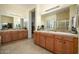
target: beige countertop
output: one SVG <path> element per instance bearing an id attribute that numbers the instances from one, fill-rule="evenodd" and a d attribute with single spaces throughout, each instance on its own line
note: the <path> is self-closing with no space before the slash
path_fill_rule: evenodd
<path id="1" fill-rule="evenodd" d="M 48 31 L 34 31 L 37 32 L 48 33 L 61 35 L 73 36 L 78 37 L 78 36 L 79 35 L 70 33 L 64 32 L 60 32 Z"/>
<path id="2" fill-rule="evenodd" d="M 7 30 L 0 30 L 0 32 L 4 32 L 11 31 L 27 31 L 24 29 L 9 29 Z"/>

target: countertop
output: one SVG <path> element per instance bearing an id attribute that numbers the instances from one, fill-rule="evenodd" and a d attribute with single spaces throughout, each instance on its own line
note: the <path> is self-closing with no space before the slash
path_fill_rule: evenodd
<path id="1" fill-rule="evenodd" d="M 24 29 L 9 29 L 7 30 L 0 30 L 0 32 L 4 32 L 11 31 L 27 31 Z"/>
<path id="2" fill-rule="evenodd" d="M 34 31 L 37 32 L 48 33 L 60 35 L 64 35 L 77 37 L 79 36 L 76 34 L 74 34 L 66 32 L 60 32 L 48 31 Z"/>

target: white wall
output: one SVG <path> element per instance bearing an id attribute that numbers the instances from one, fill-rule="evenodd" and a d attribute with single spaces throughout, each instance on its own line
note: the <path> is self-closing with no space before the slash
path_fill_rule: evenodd
<path id="1" fill-rule="evenodd" d="M 66 8 L 66 7 L 69 7 L 71 4 L 42 4 L 42 5 L 40 5 L 40 10 L 42 15 L 44 14 L 47 14 L 53 12 L 54 13 L 60 10 L 60 9 Z M 49 11 L 46 11 L 46 10 L 49 10 Z M 50 11 L 49 9 L 51 9 Z M 52 9 L 51 8 L 52 8 Z"/>
<path id="2" fill-rule="evenodd" d="M 72 17 L 74 17 L 78 14 L 76 13 L 77 11 L 77 5 L 74 5 L 70 6 L 70 11 L 69 15 L 70 13 L 69 17 L 70 15 L 69 19 L 70 17 L 69 26 L 69 30 L 71 30 L 71 25 L 72 27 L 71 21 L 72 23 Z"/>
<path id="3" fill-rule="evenodd" d="M 28 9 L 27 10 L 27 18 L 26 16 L 27 21 L 28 33 L 28 37 L 29 39 L 33 37 L 32 36 L 31 29 L 32 31 L 31 24 L 32 26 L 31 21 L 31 13 L 33 9 L 34 11 L 34 7 L 36 11 L 36 6 L 32 6 Z M 36 19 L 35 18 L 35 20 L 36 20 Z"/>
<path id="4" fill-rule="evenodd" d="M 36 16 L 35 20 L 36 18 L 35 22 L 37 23 L 35 23 L 36 27 L 35 25 L 37 31 L 37 27 L 41 25 L 41 16 L 40 5 L 37 5 L 36 8 Z"/>
<path id="5" fill-rule="evenodd" d="M 40 4 L 40 10 L 42 13 L 46 11 L 44 10 L 47 10 L 56 6 L 60 4 Z"/>

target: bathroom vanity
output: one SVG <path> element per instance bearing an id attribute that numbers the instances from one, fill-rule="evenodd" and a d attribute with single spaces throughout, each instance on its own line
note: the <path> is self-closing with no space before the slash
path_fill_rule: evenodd
<path id="1" fill-rule="evenodd" d="M 61 54 L 77 54 L 78 52 L 78 36 L 75 34 L 68 33 L 60 32 L 46 31 L 35 31 L 34 34 L 34 43 L 50 51 L 54 53 Z"/>
<path id="2" fill-rule="evenodd" d="M 15 41 L 16 40 L 27 39 L 28 35 L 28 31 L 24 29 L 20 29 L 16 30 L 10 29 L 12 30 L 3 30 L 0 32 L 1 38 L 1 43 L 3 44 L 9 42 Z"/>

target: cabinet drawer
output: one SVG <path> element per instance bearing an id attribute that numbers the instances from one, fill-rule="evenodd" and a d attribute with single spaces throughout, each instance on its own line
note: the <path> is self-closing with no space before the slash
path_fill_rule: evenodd
<path id="1" fill-rule="evenodd" d="M 55 39 L 63 39 L 63 36 L 59 35 L 55 35 Z"/>
<path id="2" fill-rule="evenodd" d="M 76 37 L 68 36 L 63 36 L 63 39 L 66 40 L 70 41 L 74 41 L 74 39 L 78 39 Z"/>

